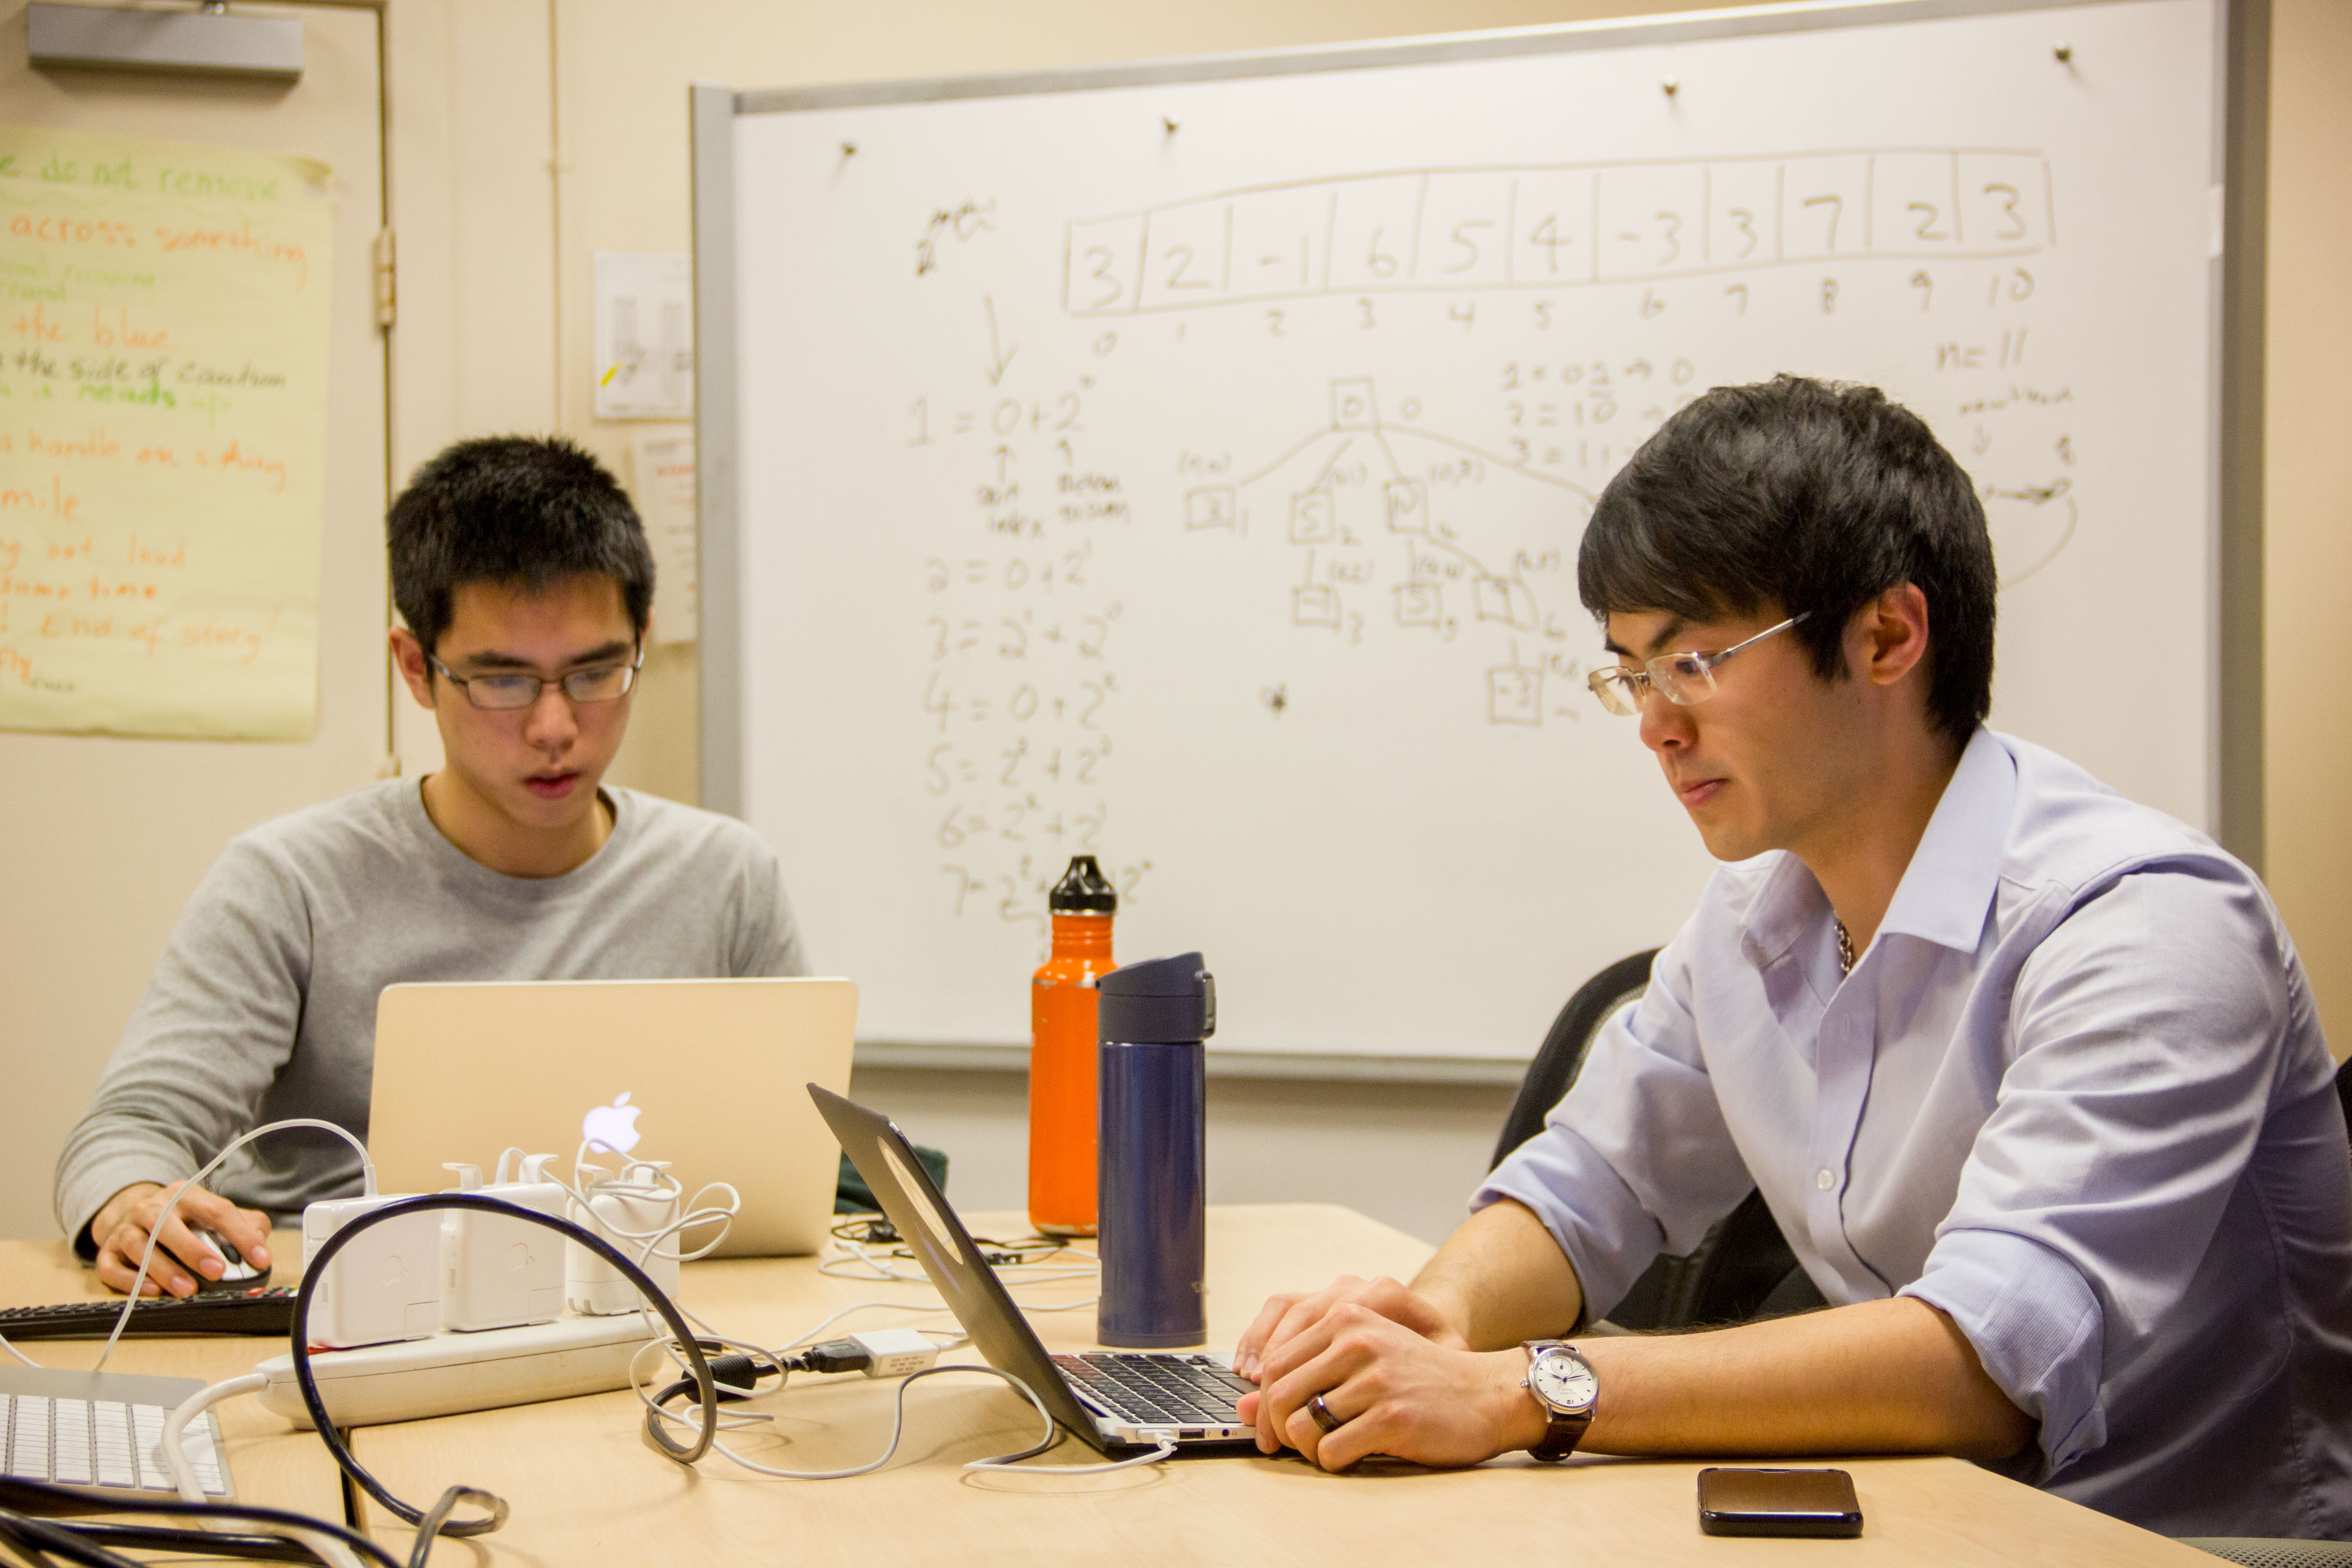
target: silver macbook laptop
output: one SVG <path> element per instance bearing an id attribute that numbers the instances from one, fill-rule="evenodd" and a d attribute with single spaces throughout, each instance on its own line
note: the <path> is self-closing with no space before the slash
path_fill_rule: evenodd
<path id="1" fill-rule="evenodd" d="M 843 979 L 725 979 L 413 984 L 388 986 L 379 998 L 368 1142 L 383 1192 L 433 1192 L 456 1184 L 444 1163 L 468 1162 L 490 1173 L 506 1147 L 558 1154 L 564 1173 L 584 1138 L 626 1158 L 667 1161 L 688 1198 L 705 1183 L 723 1180 L 738 1189 L 743 1204 L 717 1255 L 769 1256 L 815 1252 L 828 1237 L 839 1157 L 824 1122 L 792 1085 L 811 1079 L 845 1090 L 849 1078 L 858 991 Z"/>
<path id="2" fill-rule="evenodd" d="M 812 1082 L 808 1093 L 887 1215 L 988 1363 L 1027 1383 L 1059 1424 L 1108 1456 L 1171 1440 L 1181 1447 L 1248 1441 L 1255 1429 L 1239 1421 L 1234 1402 L 1255 1386 L 1233 1373 L 1229 1356 L 1182 1352 L 1108 1352 L 1052 1355 L 1041 1343 L 898 1128 L 887 1119 Z"/>

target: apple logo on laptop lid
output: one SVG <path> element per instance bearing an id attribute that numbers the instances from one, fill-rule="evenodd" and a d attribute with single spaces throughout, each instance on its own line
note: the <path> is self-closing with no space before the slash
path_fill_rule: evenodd
<path id="1" fill-rule="evenodd" d="M 625 1156 L 639 1142 L 642 1135 L 634 1124 L 643 1108 L 630 1105 L 631 1093 L 624 1090 L 610 1106 L 600 1105 L 590 1110 L 583 1118 L 582 1131 L 583 1139 L 592 1145 Z"/>

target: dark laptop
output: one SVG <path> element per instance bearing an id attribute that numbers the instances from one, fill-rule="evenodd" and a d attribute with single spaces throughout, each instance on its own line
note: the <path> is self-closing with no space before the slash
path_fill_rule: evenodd
<path id="1" fill-rule="evenodd" d="M 1110 1352 L 1053 1355 L 1045 1350 L 895 1123 L 814 1084 L 808 1090 L 851 1161 L 988 1364 L 1026 1382 L 1058 1423 L 1106 1455 L 1162 1445 L 1230 1444 L 1253 1438 L 1255 1428 L 1238 1420 L 1234 1401 L 1255 1386 L 1232 1371 L 1230 1357 L 1200 1353 Z"/>

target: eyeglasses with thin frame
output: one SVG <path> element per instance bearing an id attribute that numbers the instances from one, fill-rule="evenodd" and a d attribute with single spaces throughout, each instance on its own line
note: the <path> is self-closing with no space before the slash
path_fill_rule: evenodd
<path id="1" fill-rule="evenodd" d="M 1801 613 L 1731 647 L 1711 655 L 1690 652 L 1667 653 L 1650 659 L 1638 667 L 1613 666 L 1591 672 L 1587 684 L 1608 711 L 1620 716 L 1638 715 L 1646 689 L 1654 689 L 1677 705 L 1689 706 L 1703 702 L 1717 694 L 1715 668 L 1738 653 L 1785 631 L 1807 617 Z"/>
<path id="2" fill-rule="evenodd" d="M 573 669 L 556 679 L 526 672 L 498 672 L 461 678 L 431 653 L 425 656 L 434 668 L 463 691 L 470 704 L 478 710 L 496 711 L 524 710 L 535 705 L 551 679 L 573 703 L 585 704 L 615 700 L 629 691 L 645 656 L 641 644 L 633 661 Z"/>

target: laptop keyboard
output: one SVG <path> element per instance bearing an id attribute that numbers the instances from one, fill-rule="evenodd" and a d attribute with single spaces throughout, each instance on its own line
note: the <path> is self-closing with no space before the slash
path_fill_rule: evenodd
<path id="1" fill-rule="evenodd" d="M 1127 1352 L 1091 1352 L 1078 1355 L 1058 1354 L 1052 1359 L 1075 1389 L 1118 1418 L 1139 1425 L 1221 1426 L 1237 1423 L 1236 1401 L 1256 1386 L 1209 1356 Z"/>

